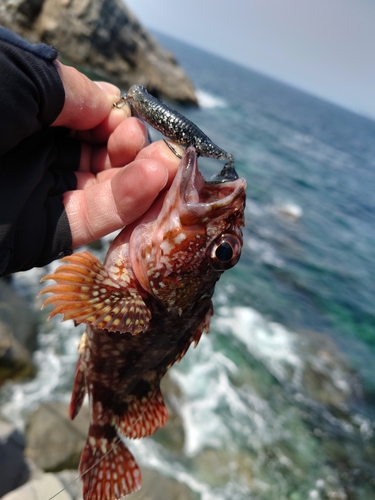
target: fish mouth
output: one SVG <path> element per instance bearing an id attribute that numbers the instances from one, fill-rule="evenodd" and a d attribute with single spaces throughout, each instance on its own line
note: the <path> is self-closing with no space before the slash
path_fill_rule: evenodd
<path id="1" fill-rule="evenodd" d="M 221 215 L 229 207 L 231 211 L 243 209 L 245 200 L 246 181 L 242 178 L 238 178 L 221 182 L 206 181 L 199 170 L 195 148 L 191 146 L 186 149 L 174 181 L 180 188 L 179 196 L 180 200 L 180 216 L 182 220 L 186 214 L 194 215 L 198 217 L 216 217 Z"/>
<path id="2" fill-rule="evenodd" d="M 246 182 L 243 178 L 214 184 L 205 180 L 198 167 L 196 150 L 193 146 L 189 146 L 184 153 L 173 181 L 162 202 L 162 206 L 156 218 L 147 221 L 143 224 L 137 226 L 132 232 L 129 243 L 129 251 L 133 272 L 142 288 L 152 294 L 150 282 L 150 271 L 148 267 L 157 271 L 159 280 L 162 272 L 165 277 L 175 269 L 182 265 L 188 265 L 196 253 L 193 249 L 189 258 L 189 241 L 195 242 L 195 249 L 200 242 L 199 248 L 205 250 L 209 242 L 224 232 L 229 232 L 237 237 L 239 242 L 243 241 L 240 227 L 244 225 L 244 215 Z M 181 262 L 177 262 L 173 255 L 181 255 Z M 182 242 L 185 246 L 181 247 Z"/>

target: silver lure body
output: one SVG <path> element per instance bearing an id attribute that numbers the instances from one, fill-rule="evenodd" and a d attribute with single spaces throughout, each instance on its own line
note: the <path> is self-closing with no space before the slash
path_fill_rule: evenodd
<path id="1" fill-rule="evenodd" d="M 145 87 L 140 85 L 133 85 L 129 90 L 126 96 L 122 97 L 114 106 L 121 107 L 127 102 L 137 115 L 150 125 L 172 141 L 184 147 L 194 146 L 198 156 L 207 157 L 222 160 L 227 160 L 227 163 L 219 174 L 217 174 L 210 182 L 221 182 L 232 181 L 239 178 L 234 168 L 234 159 L 232 154 L 228 153 L 213 143 L 206 134 L 192 122 L 178 112 L 148 93 Z M 171 145 L 167 143 L 171 150 L 177 154 Z"/>

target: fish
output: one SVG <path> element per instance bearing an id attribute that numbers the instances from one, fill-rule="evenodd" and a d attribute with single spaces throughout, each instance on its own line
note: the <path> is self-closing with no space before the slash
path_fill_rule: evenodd
<path id="1" fill-rule="evenodd" d="M 177 144 L 185 147 L 194 146 L 198 156 L 213 158 L 221 160 L 228 160 L 219 174 L 215 175 L 210 182 L 224 182 L 237 179 L 238 175 L 234 167 L 234 158 L 232 154 L 225 151 L 214 143 L 199 127 L 183 115 L 155 97 L 148 93 L 146 87 L 139 85 L 133 85 L 128 91 L 126 95 L 121 97 L 113 106 L 120 108 L 127 103 L 135 115 L 146 122 L 161 133 Z M 169 141 L 164 141 L 169 148 L 179 157 L 182 158 Z"/>
<path id="2" fill-rule="evenodd" d="M 241 178 L 223 183 L 206 182 L 198 167 L 196 149 L 190 145 L 184 152 L 175 177 L 161 204 L 158 214 L 146 216 L 143 222 L 125 227 L 110 245 L 104 263 L 86 250 L 62 258 L 62 264 L 52 273 L 41 279 L 56 281 L 42 290 L 41 294 L 50 294 L 44 301 L 43 306 L 54 305 L 51 315 L 62 314 L 64 320 L 74 320 L 75 324 L 83 323 L 87 326 L 79 344 L 79 355 L 69 411 L 72 420 L 78 413 L 87 392 L 89 397 L 90 421 L 87 439 L 81 457 L 79 469 L 83 485 L 83 500 L 115 500 L 138 490 L 141 486 L 141 470 L 122 438 L 136 439 L 149 436 L 166 424 L 168 414 L 160 388 L 160 381 L 169 368 L 182 359 L 192 343 L 196 346 L 204 332 L 208 333 L 210 320 L 213 314 L 212 297 L 216 283 L 225 270 L 232 268 L 239 260 L 243 243 L 242 230 L 244 216 L 246 180 Z"/>

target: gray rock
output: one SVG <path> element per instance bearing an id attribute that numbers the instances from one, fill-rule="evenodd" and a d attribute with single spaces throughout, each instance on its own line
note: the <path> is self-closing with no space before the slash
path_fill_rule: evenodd
<path id="1" fill-rule="evenodd" d="M 26 424 L 26 455 L 34 461 L 38 467 L 49 472 L 60 471 L 64 469 L 77 469 L 81 454 L 86 440 L 89 422 L 89 412 L 88 407 L 84 406 L 76 418 L 72 422 L 69 418 L 68 413 L 68 404 L 61 402 L 51 402 L 42 404 L 37 409 L 29 418 Z"/>
<path id="2" fill-rule="evenodd" d="M 30 458 L 44 471 L 58 472 L 54 475 L 50 474 L 44 474 L 43 479 L 39 478 L 30 482 L 22 488 L 14 492 L 14 496 L 7 496 L 5 500 L 27 500 L 46 499 L 65 488 L 63 500 L 81 500 L 82 487 L 77 470 L 80 456 L 86 440 L 89 420 L 89 411 L 85 405 L 73 422 L 68 418 L 68 404 L 60 402 L 43 403 L 29 418 L 26 424 L 26 456 Z M 142 467 L 143 485 L 141 490 L 133 495 L 134 500 L 187 500 L 195 500 L 195 496 L 187 486 L 171 478 L 167 478 L 153 470 Z M 174 422 L 170 430 L 173 436 L 168 436 L 168 422 L 165 428 L 167 434 L 160 440 L 167 442 L 168 447 L 179 450 L 183 432 L 177 415 L 167 403 Z M 176 393 L 177 389 L 171 380 L 166 380 L 163 388 L 167 390 L 168 394 Z"/>
<path id="3" fill-rule="evenodd" d="M 131 500 L 197 500 L 196 496 L 185 484 L 181 483 L 174 479 L 166 477 L 154 470 L 142 467 L 142 487 L 138 492 L 131 494 Z M 56 475 L 66 488 L 66 493 L 68 493 L 73 500 L 82 500 L 82 488 L 80 480 L 77 480 L 78 476 L 78 472 L 74 470 L 67 470 L 56 474 Z"/>
<path id="4" fill-rule="evenodd" d="M 53 474 L 43 474 L 40 478 L 31 480 L 22 486 L 4 496 L 1 500 L 46 500 L 59 493 L 58 500 L 76 500 L 67 491 L 63 490 L 64 486 L 60 479 Z"/>
<path id="5" fill-rule="evenodd" d="M 176 453 L 183 453 L 183 449 L 185 438 L 183 423 L 179 410 L 179 403 L 182 396 L 178 386 L 173 380 L 168 372 L 163 378 L 161 382 L 161 390 L 164 397 L 164 400 L 168 410 L 168 420 L 165 426 L 160 429 L 154 434 L 153 439 L 160 443 L 165 447 Z"/>
<path id="6" fill-rule="evenodd" d="M 171 53 L 162 48 L 158 43 L 143 27 L 121 0 L 73 0 L 69 1 L 53 0 L 14 0 L 0 4 L 0 23 L 34 42 L 41 41 L 55 46 L 59 49 L 62 59 L 84 70 L 94 72 L 96 77 L 111 81 L 126 89 L 135 84 L 145 84 L 149 91 L 188 104 L 197 105 L 197 100 L 192 84 Z"/>
<path id="7" fill-rule="evenodd" d="M 23 435 L 12 425 L 4 421 L 0 420 L 0 469 L 1 473 L 0 490 L 0 497 L 23 484 L 27 481 L 30 475 L 30 469 L 24 457 L 23 452 L 25 444 Z"/>
<path id="8" fill-rule="evenodd" d="M 26 303 L 13 289 L 10 285 L 3 280 L 0 280 L 0 386 L 6 379 L 32 375 L 34 371 L 31 354 L 36 344 L 36 320 L 34 314 L 28 307 Z"/>
<path id="9" fill-rule="evenodd" d="M 82 484 L 80 479 L 78 470 L 66 470 L 56 473 L 56 477 L 60 480 L 66 490 L 67 493 L 71 496 L 72 500 L 82 500 L 83 495 L 82 494 Z"/>
<path id="10" fill-rule="evenodd" d="M 196 500 L 197 496 L 183 483 L 181 483 L 174 479 L 163 476 L 155 470 L 142 468 L 142 488 L 131 496 L 131 500 Z"/>
<path id="11" fill-rule="evenodd" d="M 82 490 L 81 483 L 78 479 L 78 472 L 75 470 L 66 470 L 57 474 L 45 473 L 41 477 L 30 481 L 21 487 L 4 496 L 1 500 L 46 500 L 58 494 L 55 500 L 82 500 Z M 131 500 L 197 500 L 197 497 L 186 485 L 175 480 L 164 476 L 153 470 L 143 468 L 142 472 L 143 478 L 143 484 L 141 490 L 135 493 L 131 496 Z"/>

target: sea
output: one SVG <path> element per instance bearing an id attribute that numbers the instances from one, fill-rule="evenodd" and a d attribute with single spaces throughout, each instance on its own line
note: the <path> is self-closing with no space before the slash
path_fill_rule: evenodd
<path id="1" fill-rule="evenodd" d="M 173 427 L 178 421 L 183 433 L 179 444 L 168 437 L 168 426 L 153 437 L 129 443 L 141 464 L 187 485 L 196 500 L 375 500 L 375 121 L 359 115 L 172 38 L 154 32 L 163 46 L 171 50 L 193 81 L 199 98 L 200 108 L 178 108 L 223 149 L 234 154 L 236 170 L 248 181 L 243 253 L 237 266 L 224 274 L 216 288 L 214 299 L 215 314 L 209 335 L 205 335 L 196 349 L 191 348 L 181 363 L 171 369 L 168 384 L 175 387 L 168 398 L 174 409 Z M 33 380 L 7 384 L 0 392 L 1 413 L 22 427 L 28 414 L 42 401 L 69 399 L 77 353 L 77 343 L 82 330 L 67 322 L 46 321 L 46 312 L 39 312 L 38 348 L 34 358 L 39 371 Z M 46 268 L 15 275 L 13 283 L 34 309 L 39 310 L 39 278 L 57 266 L 55 262 Z M 217 160 L 200 159 L 200 167 L 207 179 L 222 167 Z M 111 235 L 94 252 L 103 259 Z"/>

